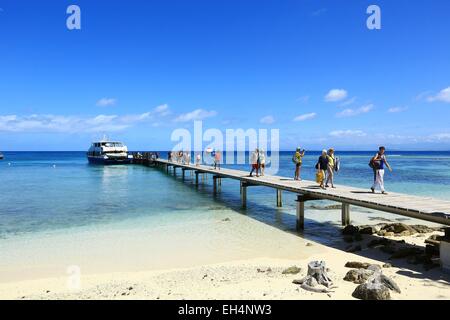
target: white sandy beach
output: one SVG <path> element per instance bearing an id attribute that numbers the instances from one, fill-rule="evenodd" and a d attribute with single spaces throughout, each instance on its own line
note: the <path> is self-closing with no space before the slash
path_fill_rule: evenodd
<path id="1" fill-rule="evenodd" d="M 132 229 L 113 229 L 52 234 L 32 239 L 14 240 L 12 247 L 3 240 L 2 247 L 3 258 L 1 265 L 0 298 L 5 299 L 352 299 L 352 292 L 358 285 L 342 280 L 349 269 L 344 266 L 347 261 L 368 262 L 381 265 L 390 262 L 394 267 L 383 269 L 383 273 L 391 277 L 402 290 L 401 294 L 391 293 L 392 299 L 450 299 L 450 277 L 437 268 L 426 271 L 420 266 L 407 264 L 403 261 L 389 261 L 386 255 L 376 249 L 363 248 L 361 252 L 347 253 L 338 243 L 333 248 L 265 224 L 242 215 L 228 212 L 212 216 L 201 224 L 197 222 L 190 225 L 165 226 L 149 229 L 144 226 Z M 291 282 L 306 275 L 307 263 L 313 260 L 324 260 L 330 270 L 329 274 L 337 287 L 331 294 L 307 292 Z M 68 287 L 69 276 L 64 272 L 69 265 L 78 265 L 81 269 L 81 286 L 77 289 Z M 423 246 L 425 237 L 411 236 L 394 238 Z M 283 275 L 282 270 L 294 265 L 302 268 L 301 273 L 294 275 Z M 230 219 L 224 221 L 224 215 Z"/>

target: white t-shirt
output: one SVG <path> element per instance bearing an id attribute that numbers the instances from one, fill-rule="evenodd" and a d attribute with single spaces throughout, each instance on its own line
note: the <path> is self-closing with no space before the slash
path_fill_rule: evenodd
<path id="1" fill-rule="evenodd" d="M 260 162 L 261 164 L 265 164 L 266 158 L 266 156 L 264 152 L 260 152 L 259 155 L 260 159 Z"/>

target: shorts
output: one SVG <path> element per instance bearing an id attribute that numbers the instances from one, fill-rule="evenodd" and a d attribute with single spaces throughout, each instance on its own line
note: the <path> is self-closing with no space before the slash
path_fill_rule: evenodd
<path id="1" fill-rule="evenodd" d="M 254 169 L 258 169 L 259 168 L 258 164 L 252 164 L 252 168 Z"/>

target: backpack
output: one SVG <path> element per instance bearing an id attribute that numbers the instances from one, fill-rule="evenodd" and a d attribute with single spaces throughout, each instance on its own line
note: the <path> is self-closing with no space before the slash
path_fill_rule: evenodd
<path id="1" fill-rule="evenodd" d="M 371 159 L 369 163 L 369 167 L 373 169 L 373 170 L 377 170 L 379 169 L 381 164 L 380 165 L 380 161 L 375 161 Z"/>
<path id="2" fill-rule="evenodd" d="M 300 157 L 300 159 L 299 160 L 296 156 L 296 154 L 294 154 L 292 158 L 292 162 L 296 164 L 300 164 L 302 162 Z"/>
<path id="3" fill-rule="evenodd" d="M 340 169 L 340 161 L 339 157 L 336 157 L 335 160 L 334 165 L 334 169 L 337 173 Z"/>

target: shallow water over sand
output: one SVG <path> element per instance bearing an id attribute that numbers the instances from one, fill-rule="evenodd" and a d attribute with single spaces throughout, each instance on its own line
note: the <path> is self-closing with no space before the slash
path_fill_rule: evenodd
<path id="1" fill-rule="evenodd" d="M 250 188 L 248 194 L 248 210 L 240 210 L 239 185 L 237 181 L 223 180 L 221 193 L 215 198 L 212 194 L 212 179 L 207 180 L 197 189 L 189 175 L 184 183 L 163 171 L 137 166 L 123 166 L 97 167 L 87 165 L 84 153 L 69 152 L 65 153 L 4 153 L 7 159 L 0 163 L 2 182 L 0 186 L 0 250 L 2 257 L 0 264 L 1 275 L 0 281 L 4 281 L 65 274 L 67 266 L 80 265 L 84 271 L 90 273 L 182 267 L 233 260 L 263 257 L 286 258 L 303 258 L 309 254 L 305 241 L 312 240 L 333 246 L 340 241 L 340 210 L 324 210 L 331 202 L 308 202 L 304 234 L 295 233 L 295 195 L 283 192 L 283 208 L 275 208 L 275 190 L 262 187 Z M 389 190 L 448 199 L 450 195 L 450 153 L 421 153 L 416 155 L 407 153 L 391 156 L 390 161 L 396 171 L 385 180 Z M 346 153 L 341 155 L 342 169 L 337 178 L 337 183 L 364 187 L 370 186 L 371 172 L 367 165 L 371 153 Z M 404 217 L 352 207 L 352 221 L 357 224 L 376 223 L 386 220 L 403 221 Z M 284 153 L 279 175 L 292 176 L 291 153 Z M 313 179 L 313 166 L 317 155 L 305 157 L 303 179 Z"/>

